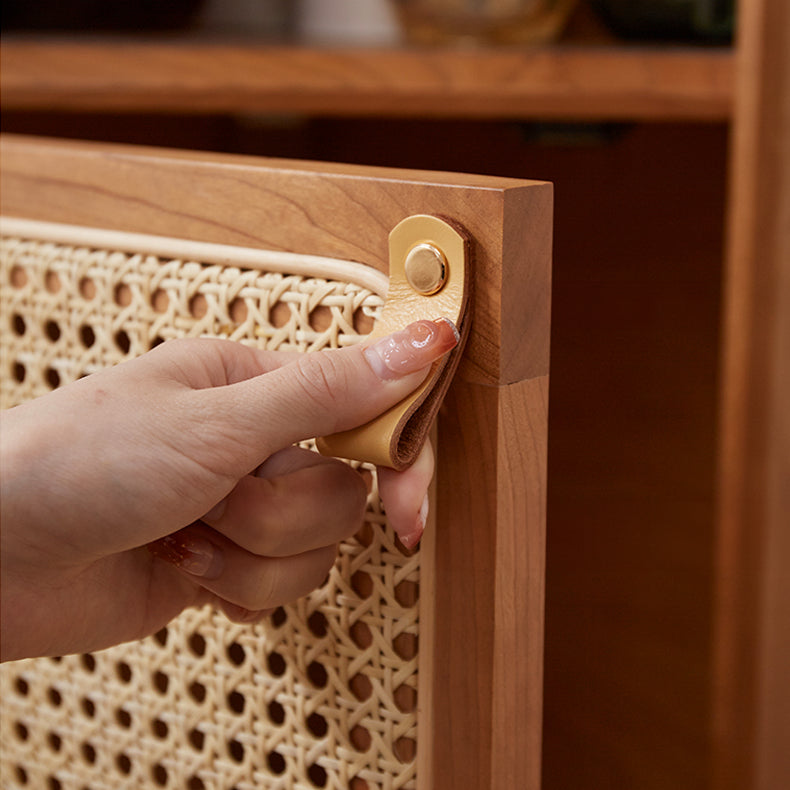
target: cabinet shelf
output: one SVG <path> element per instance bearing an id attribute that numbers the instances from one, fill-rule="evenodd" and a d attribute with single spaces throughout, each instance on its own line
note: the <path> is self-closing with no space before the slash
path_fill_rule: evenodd
<path id="1" fill-rule="evenodd" d="M 725 121 L 732 115 L 733 57 L 729 49 L 598 46 L 559 46 L 527 50 L 505 49 L 378 49 L 263 46 L 237 42 L 46 39 L 9 38 L 3 41 L 1 89 L 3 110 L 57 110 L 109 112 L 280 113 L 356 117 L 411 117 L 501 119 Z"/>

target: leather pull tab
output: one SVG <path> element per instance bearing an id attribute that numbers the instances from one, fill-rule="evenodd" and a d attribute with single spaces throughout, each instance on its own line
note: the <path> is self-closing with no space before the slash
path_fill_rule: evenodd
<path id="1" fill-rule="evenodd" d="M 415 392 L 376 419 L 360 427 L 316 440 L 321 454 L 368 462 L 401 470 L 412 464 L 421 450 L 459 361 L 469 329 L 468 309 L 470 284 L 468 236 L 457 227 L 438 217 L 427 215 L 415 215 L 402 220 L 391 232 L 389 238 L 390 278 L 388 293 L 383 311 L 369 339 L 384 337 L 418 320 L 447 317 L 459 328 L 461 339 L 457 347 L 433 365 L 429 376 Z"/>

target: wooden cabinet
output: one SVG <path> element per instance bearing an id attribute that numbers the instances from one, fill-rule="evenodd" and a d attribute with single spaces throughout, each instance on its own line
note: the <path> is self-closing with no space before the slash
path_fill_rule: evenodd
<path id="1" fill-rule="evenodd" d="M 788 598 L 781 568 L 788 563 L 787 378 L 789 146 L 788 10 L 781 0 L 742 2 L 736 51 L 592 46 L 523 51 L 327 50 L 151 42 L 121 46 L 99 43 L 6 41 L 3 53 L 3 126 L 11 131 L 360 163 L 543 178 L 556 183 L 549 436 L 543 787 L 774 788 L 786 784 Z M 501 414 L 497 406 L 480 401 L 481 413 Z"/>
<path id="2" fill-rule="evenodd" d="M 443 215 L 469 238 L 472 326 L 454 387 L 439 421 L 433 522 L 419 554 L 407 557 L 382 530 L 380 505 L 374 497 L 367 536 L 348 542 L 319 599 L 280 612 L 265 629 L 238 634 L 187 613 L 157 638 L 85 659 L 92 668 L 79 684 L 95 713 L 83 715 L 69 677 L 85 669 L 74 656 L 54 668 L 48 658 L 5 668 L 4 782 L 116 781 L 152 774 L 161 786 L 262 781 L 267 786 L 311 781 L 315 786 L 456 788 L 470 782 L 477 788 L 539 787 L 540 757 L 552 186 L 535 181 L 317 164 L 6 136 L 2 144 L 3 302 L 12 324 L 4 328 L 5 400 L 13 403 L 181 334 L 221 335 L 270 348 L 313 349 L 353 340 L 356 311 L 364 308 L 361 285 L 389 272 L 388 235 L 403 219 L 420 214 Z M 188 733 L 193 730 L 234 743 L 229 767 L 221 745 L 214 771 L 211 750 L 191 748 Z M 358 304 L 341 305 L 343 260 L 366 273 L 356 277 Z M 69 724 L 35 701 L 48 685 L 75 717 Z M 288 740 L 264 708 L 276 701 L 294 735 Z M 190 699 L 190 682 L 225 684 L 202 700 Z M 292 337 L 276 316 L 282 307 L 301 322 Z M 287 294 L 289 281 L 301 273 L 306 301 Z M 146 721 L 173 753 L 154 761 L 158 741 Z M 59 758 L 46 747 L 48 729 L 59 738 Z M 195 665 L 194 639 L 201 639 L 197 657 L 211 656 L 211 667 Z M 144 747 L 122 747 L 132 728 Z M 102 754 L 98 763 L 81 759 L 80 749 Z M 133 706 L 125 696 L 131 682 L 140 690 Z M 314 326 L 323 310 L 334 330 Z M 249 710 L 246 726 L 227 718 Z M 95 718 L 107 722 L 107 733 L 94 733 Z M 125 712 L 134 723 L 120 728 L 116 718 Z M 280 273 L 280 283 L 267 288 L 265 278 Z M 324 634 L 316 634 L 315 617 L 323 618 Z M 127 667 L 117 678 L 112 666 Z"/>

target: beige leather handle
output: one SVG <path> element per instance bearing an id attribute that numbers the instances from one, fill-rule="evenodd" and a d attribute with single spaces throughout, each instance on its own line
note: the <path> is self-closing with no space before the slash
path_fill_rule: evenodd
<path id="1" fill-rule="evenodd" d="M 459 228 L 438 217 L 427 215 L 415 215 L 402 220 L 391 232 L 389 238 L 390 278 L 388 294 L 382 313 L 371 334 L 371 338 L 383 337 L 402 329 L 413 321 L 446 317 L 456 323 L 462 339 L 454 350 L 434 364 L 427 379 L 415 392 L 378 418 L 358 428 L 318 439 L 318 449 L 322 454 L 363 461 L 400 470 L 410 466 L 420 452 L 458 363 L 469 329 L 468 305 L 471 281 L 467 235 Z"/>

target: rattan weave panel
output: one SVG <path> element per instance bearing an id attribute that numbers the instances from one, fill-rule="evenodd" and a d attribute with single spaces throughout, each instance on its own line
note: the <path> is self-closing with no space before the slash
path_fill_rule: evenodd
<path id="1" fill-rule="evenodd" d="M 2 700 L 0 783 L 3 787 L 70 788 L 276 788 L 389 789 L 415 787 L 419 555 L 402 552 L 387 524 L 377 496 L 374 470 L 370 470 L 371 492 L 366 525 L 356 538 L 343 543 L 328 581 L 310 596 L 277 611 L 266 624 L 251 627 L 233 624 L 209 608 L 187 611 L 154 637 L 94 654 L 15 662 L 0 669 Z M 32 238 L 3 237 L 0 276 L 1 405 L 6 408 L 146 350 L 165 339 L 190 335 L 223 336 L 263 347 L 305 352 L 357 342 L 369 329 L 382 305 L 382 296 L 353 283 L 236 266 L 90 246 L 90 229 L 85 229 L 86 247 Z"/>

